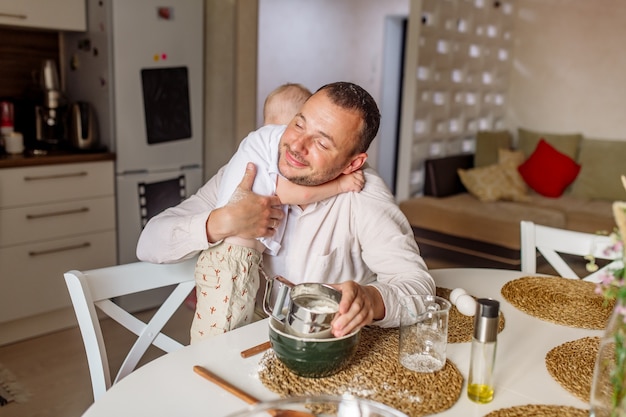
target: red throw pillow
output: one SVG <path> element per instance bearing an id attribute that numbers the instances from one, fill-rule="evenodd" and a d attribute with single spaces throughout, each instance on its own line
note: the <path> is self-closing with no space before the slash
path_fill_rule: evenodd
<path id="1" fill-rule="evenodd" d="M 572 158 L 558 151 L 542 138 L 539 142 L 535 150 L 527 160 L 517 168 L 525 182 L 535 191 L 543 196 L 552 197 L 558 197 L 562 195 L 565 190 L 576 178 L 581 168 Z"/>

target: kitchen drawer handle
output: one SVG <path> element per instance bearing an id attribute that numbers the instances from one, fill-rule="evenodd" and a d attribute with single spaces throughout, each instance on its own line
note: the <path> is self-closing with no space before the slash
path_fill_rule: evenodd
<path id="1" fill-rule="evenodd" d="M 85 243 L 80 244 L 63 247 L 40 251 L 33 251 L 29 252 L 29 256 L 33 257 L 38 256 L 50 254 L 60 252 L 78 249 L 90 247 L 92 245 L 88 242 L 83 242 Z"/>
<path id="2" fill-rule="evenodd" d="M 88 174 L 87 172 L 83 171 L 79 172 L 70 173 L 62 174 L 51 175 L 39 176 L 28 176 L 24 177 L 24 181 L 28 181 L 44 180 L 51 179 L 65 178 L 72 177 L 78 177 L 87 176 Z"/>
<path id="3" fill-rule="evenodd" d="M 49 217 L 59 216 L 73 214 L 88 212 L 90 208 L 86 207 L 82 207 L 82 208 L 70 210 L 61 211 L 45 213 L 37 214 L 27 214 L 26 217 L 28 220 L 44 218 Z"/>
<path id="4" fill-rule="evenodd" d="M 23 14 L 8 13 L 4 12 L 0 12 L 0 17 L 3 17 L 12 18 L 24 20 L 27 19 L 27 15 Z"/>

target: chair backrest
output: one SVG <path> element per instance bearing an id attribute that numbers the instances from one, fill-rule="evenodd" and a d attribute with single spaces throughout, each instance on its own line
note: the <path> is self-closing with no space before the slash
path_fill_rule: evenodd
<path id="1" fill-rule="evenodd" d="M 619 261 L 618 256 L 610 249 L 614 243 L 609 236 L 586 233 L 538 225 L 529 221 L 521 221 L 520 227 L 521 243 L 521 271 L 530 274 L 536 273 L 537 250 L 561 277 L 582 279 L 594 282 L 599 281 L 602 271 L 608 268 L 616 267 Z M 602 259 L 611 261 L 597 271 L 583 277 L 575 273 L 560 254 L 576 255 L 582 257 L 592 255 L 596 259 Z"/>
<path id="2" fill-rule="evenodd" d="M 114 384 L 133 371 L 148 348 L 153 344 L 165 352 L 170 352 L 182 347 L 182 344 L 162 333 L 162 329 L 195 286 L 194 275 L 195 259 L 175 264 L 153 264 L 145 262 L 139 262 L 85 271 L 70 270 L 64 274 L 65 279 L 73 305 L 85 347 L 92 383 L 94 401 Z M 128 353 L 119 370 L 115 379 L 111 382 L 108 358 L 96 307 L 139 337 Z M 176 284 L 172 292 L 148 322 L 145 323 L 112 301 L 112 298 Z"/>

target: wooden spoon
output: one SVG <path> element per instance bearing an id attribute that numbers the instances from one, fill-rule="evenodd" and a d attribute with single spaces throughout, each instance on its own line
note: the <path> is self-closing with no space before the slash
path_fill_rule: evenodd
<path id="1" fill-rule="evenodd" d="M 223 388 L 232 394 L 243 400 L 247 403 L 252 405 L 260 403 L 260 400 L 236 387 L 207 369 L 201 366 L 195 365 L 192 370 L 208 380 Z M 267 413 L 275 417 L 316 417 L 313 414 L 306 412 L 291 410 L 267 410 Z"/>

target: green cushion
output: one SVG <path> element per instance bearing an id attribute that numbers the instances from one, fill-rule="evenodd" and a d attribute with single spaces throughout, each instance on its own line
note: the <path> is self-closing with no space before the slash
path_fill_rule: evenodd
<path id="1" fill-rule="evenodd" d="M 477 133 L 474 159 L 474 167 L 480 167 L 487 166 L 498 163 L 498 151 L 500 148 L 507 149 L 511 149 L 512 143 L 512 136 L 510 132 L 506 130 L 501 131 L 480 131 Z"/>
<path id="2" fill-rule="evenodd" d="M 619 141 L 592 139 L 585 138 L 581 143 L 578 161 L 582 168 L 571 189 L 571 195 L 590 199 L 615 200 L 626 200 L 626 191 L 622 185 L 620 177 L 626 174 L 626 141 Z"/>
<path id="3" fill-rule="evenodd" d="M 518 136 L 517 149 L 521 150 L 527 158 L 534 152 L 540 139 L 542 138 L 553 147 L 560 152 L 570 157 L 575 160 L 577 160 L 579 145 L 582 140 L 582 134 L 564 134 L 544 133 L 527 130 L 522 128 L 518 128 Z"/>

